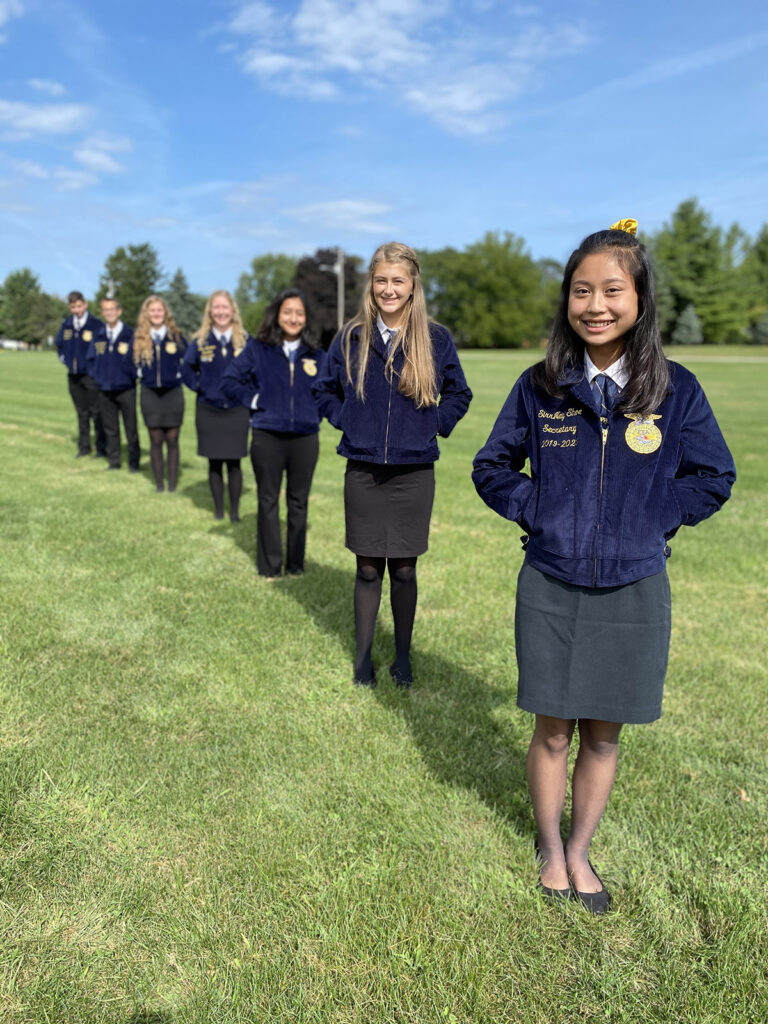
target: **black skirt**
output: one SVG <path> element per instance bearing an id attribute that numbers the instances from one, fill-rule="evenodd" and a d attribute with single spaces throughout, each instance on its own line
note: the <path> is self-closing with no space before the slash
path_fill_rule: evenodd
<path id="1" fill-rule="evenodd" d="M 198 396 L 196 407 L 196 424 L 198 440 L 198 455 L 209 459 L 220 460 L 232 460 L 244 458 L 247 454 L 247 439 L 249 424 L 249 414 L 247 409 L 243 407 L 221 409 L 204 401 Z"/>
<path id="2" fill-rule="evenodd" d="M 524 563 L 518 578 L 515 620 L 515 639 L 519 674 L 517 703 L 520 708 L 537 714 L 566 719 L 586 718 L 619 723 L 645 723 L 660 718 L 664 680 L 667 666 L 671 623 L 670 587 L 666 571 L 620 587 L 594 588 L 573 585 L 546 574 Z"/>
<path id="3" fill-rule="evenodd" d="M 434 465 L 428 464 L 386 466 L 349 459 L 346 467 L 344 496 L 345 500 L 346 546 L 354 553 L 361 556 L 403 558 L 417 557 L 427 551 L 430 519 L 434 496 Z"/>
<path id="4" fill-rule="evenodd" d="M 154 388 L 142 383 L 140 395 L 140 408 L 147 428 L 161 428 L 166 429 L 182 426 L 184 411 L 184 398 L 182 385 L 168 388 Z"/>

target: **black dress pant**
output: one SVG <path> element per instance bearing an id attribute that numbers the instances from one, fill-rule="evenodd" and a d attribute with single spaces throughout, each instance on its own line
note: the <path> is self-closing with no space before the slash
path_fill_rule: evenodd
<path id="1" fill-rule="evenodd" d="M 98 402 L 106 440 L 106 450 L 110 466 L 119 468 L 121 464 L 121 455 L 119 417 L 122 417 L 128 452 L 129 467 L 133 470 L 139 469 L 140 451 L 136 407 L 136 388 L 132 387 L 124 390 L 103 391 L 99 393 Z"/>
<path id="2" fill-rule="evenodd" d="M 275 576 L 280 574 L 282 562 L 282 549 L 279 515 L 279 498 L 283 473 L 286 477 L 287 537 L 285 566 L 288 573 L 303 572 L 306 538 L 308 501 L 311 483 L 319 452 L 319 434 L 306 435 L 253 429 L 252 434 L 251 458 L 257 486 L 258 511 L 257 518 L 257 569 L 260 575 Z"/>
<path id="3" fill-rule="evenodd" d="M 106 455 L 106 440 L 101 417 L 98 407 L 98 387 L 95 380 L 87 374 L 69 374 L 68 380 L 70 393 L 76 411 L 78 423 L 78 452 L 83 455 L 91 452 L 90 429 L 90 420 L 94 421 L 95 442 L 97 454 Z"/>

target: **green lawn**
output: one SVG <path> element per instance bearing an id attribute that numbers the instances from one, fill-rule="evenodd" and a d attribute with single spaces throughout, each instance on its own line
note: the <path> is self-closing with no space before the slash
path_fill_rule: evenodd
<path id="1" fill-rule="evenodd" d="M 249 464 L 240 525 L 213 521 L 204 460 L 196 458 L 192 401 L 181 436 L 182 473 L 177 494 L 156 494 L 147 467 L 138 477 L 104 471 L 104 460 L 75 459 L 74 418 L 63 369 L 50 354 L 0 352 L 2 503 L 0 645 L 0 1018 L 10 1024 L 276 1022 L 426 1024 L 484 1022 L 756 1022 L 768 1020 L 768 817 L 766 803 L 766 612 L 768 608 L 767 353 L 689 350 L 682 355 L 703 382 L 738 464 L 738 486 L 722 513 L 672 542 L 673 642 L 662 720 L 624 731 L 616 788 L 594 846 L 594 859 L 614 895 L 614 911 L 605 919 L 541 903 L 534 890 L 533 827 L 523 771 L 532 718 L 516 709 L 512 620 L 521 531 L 492 514 L 473 493 L 469 466 L 514 380 L 534 354 L 468 353 L 463 360 L 476 397 L 469 414 L 441 449 L 430 553 L 421 560 L 412 692 L 399 692 L 388 682 L 361 692 L 352 685 L 352 557 L 343 547 L 342 462 L 327 424 L 311 504 L 307 575 L 270 585 L 255 575 L 255 497 Z M 391 619 L 385 606 L 374 653 L 380 667 L 392 660 Z"/>

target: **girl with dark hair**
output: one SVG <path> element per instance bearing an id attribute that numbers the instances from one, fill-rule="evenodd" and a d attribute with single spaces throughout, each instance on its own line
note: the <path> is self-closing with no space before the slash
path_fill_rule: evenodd
<path id="1" fill-rule="evenodd" d="M 595 915 L 608 911 L 611 897 L 588 859 L 590 846 L 614 782 L 621 724 L 651 722 L 660 716 L 669 645 L 671 605 L 665 562 L 670 553 L 668 542 L 682 525 L 694 525 L 717 511 L 727 499 L 736 475 L 733 461 L 700 385 L 689 371 L 665 358 L 658 329 L 653 271 L 645 248 L 635 237 L 636 221 L 625 221 L 587 237 L 568 260 L 546 358 L 518 379 L 474 465 L 473 483 L 491 509 L 522 526 L 526 554 L 517 585 L 515 637 L 519 676 L 517 705 L 537 716 L 526 765 L 537 831 L 538 886 L 547 898 L 576 898 Z M 578 725 L 579 748 L 573 772 L 571 828 L 564 845 L 559 830 L 566 792 L 569 745 Z"/>
<path id="2" fill-rule="evenodd" d="M 168 491 L 173 492 L 176 488 L 180 460 L 179 435 L 184 413 L 184 400 L 181 375 L 181 363 L 188 344 L 177 327 L 166 301 L 160 295 L 151 295 L 142 303 L 134 336 L 134 360 L 141 383 L 140 406 L 150 437 L 150 460 L 158 492 L 165 491 L 163 445 L 167 448 Z"/>
<path id="3" fill-rule="evenodd" d="M 410 647 L 417 600 L 416 560 L 427 549 L 430 518 L 434 494 L 434 462 L 438 458 L 437 435 L 447 437 L 469 406 L 471 396 L 449 331 L 428 319 L 416 252 L 401 243 L 388 243 L 378 248 L 372 258 L 361 309 L 334 340 L 329 351 L 329 370 L 314 385 L 322 414 L 343 433 L 337 451 L 348 459 L 345 478 L 346 544 L 357 557 L 354 597 L 356 644 L 354 680 L 357 685 L 374 686 L 376 679 L 371 653 L 384 573 L 388 568 L 395 639 L 395 660 L 389 670 L 397 686 L 408 687 L 412 682 Z"/>
<path id="4" fill-rule="evenodd" d="M 279 497 L 284 475 L 286 480 L 287 534 L 285 569 L 289 576 L 302 575 L 304 567 L 309 492 L 319 452 L 318 434 L 320 417 L 310 385 L 325 366 L 325 357 L 308 325 L 307 302 L 298 289 L 289 289 L 280 293 L 268 306 L 256 338 L 249 338 L 243 350 L 228 366 L 222 378 L 222 391 L 229 401 L 237 402 L 252 411 L 252 433 L 251 458 L 257 486 L 257 571 L 271 581 L 280 576 L 283 562 L 279 515 Z"/>
<path id="5" fill-rule="evenodd" d="M 198 455 L 209 459 L 209 484 L 214 504 L 214 515 L 217 520 L 224 519 L 224 481 L 223 466 L 227 465 L 230 516 L 232 522 L 239 522 L 239 502 L 242 490 L 242 475 L 240 460 L 247 455 L 248 413 L 239 403 L 233 406 L 222 391 L 222 376 L 231 362 L 245 348 L 246 336 L 237 305 L 230 292 L 218 289 L 211 294 L 204 309 L 201 326 L 195 334 L 182 362 L 182 378 L 187 387 L 197 393 L 196 424 L 198 439 Z"/>

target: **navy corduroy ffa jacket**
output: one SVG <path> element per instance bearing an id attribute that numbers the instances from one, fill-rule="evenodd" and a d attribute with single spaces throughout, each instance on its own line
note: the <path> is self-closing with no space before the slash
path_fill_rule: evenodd
<path id="1" fill-rule="evenodd" d="M 167 333 L 165 337 L 161 342 L 153 342 L 152 349 L 152 358 L 148 363 L 140 362 L 138 366 L 138 376 L 143 386 L 147 386 L 155 389 L 179 387 L 182 383 L 181 368 L 182 361 L 187 348 L 186 339 L 180 334 L 173 337 Z"/>
<path id="2" fill-rule="evenodd" d="M 123 323 L 119 334 L 110 342 L 107 335 L 107 326 L 103 325 L 93 341 L 94 356 L 91 373 L 101 391 L 123 391 L 135 387 L 137 372 L 133 356 L 133 329 Z"/>
<path id="3" fill-rule="evenodd" d="M 226 370 L 235 358 L 233 346 L 231 341 L 223 347 L 211 331 L 205 341 L 191 341 L 186 351 L 181 369 L 182 379 L 185 385 L 197 394 L 199 400 L 221 409 L 229 408 L 240 403 L 227 397 L 222 388 L 222 379 Z M 251 340 L 249 335 L 246 342 Z"/>
<path id="4" fill-rule="evenodd" d="M 92 373 L 94 353 L 92 343 L 104 325 L 101 321 L 88 312 L 86 321 L 79 331 L 74 325 L 74 318 L 71 314 L 63 322 L 57 334 L 56 343 L 60 361 L 66 366 L 69 373 L 75 376 Z"/>
<path id="5" fill-rule="evenodd" d="M 364 385 L 364 401 L 357 398 L 354 382 L 348 381 L 340 334 L 336 336 L 330 348 L 326 374 L 318 379 L 313 388 L 322 415 L 343 433 L 337 452 L 344 457 L 377 464 L 425 464 L 434 462 L 439 456 L 437 436 L 447 437 L 468 409 L 472 396 L 463 372 L 452 336 L 442 324 L 430 323 L 429 328 L 433 346 L 439 404 L 417 409 L 416 402 L 398 392 L 398 381 L 404 362 L 402 347 L 397 348 L 393 361 L 393 374 L 389 378 L 386 372 L 387 348 L 375 325 L 372 330 L 371 346 Z M 355 328 L 350 335 L 353 376 L 360 333 Z"/>
<path id="6" fill-rule="evenodd" d="M 519 378 L 502 409 L 487 442 L 474 459 L 473 481 L 482 499 L 500 515 L 519 524 L 527 532 L 526 561 L 543 572 L 573 584 L 594 587 L 622 585 L 663 571 L 669 552 L 667 542 L 682 525 L 694 525 L 717 511 L 729 496 L 735 477 L 735 466 L 707 400 L 693 373 L 670 361 L 670 391 L 651 418 L 641 421 L 618 408 L 612 411 L 603 430 L 586 376 L 564 386 L 564 397 L 556 398 L 534 389 L 529 370 Z M 530 463 L 530 476 L 522 472 L 527 459 Z"/>
<path id="7" fill-rule="evenodd" d="M 251 426 L 255 429 L 306 435 L 318 433 L 320 418 L 318 405 L 312 392 L 312 385 L 325 371 L 327 357 L 324 351 L 301 343 L 296 350 L 292 364 L 280 346 L 249 338 L 247 345 L 229 365 L 222 379 L 222 390 L 229 400 L 252 410 Z M 254 410 L 253 401 L 257 394 L 257 403 Z"/>

